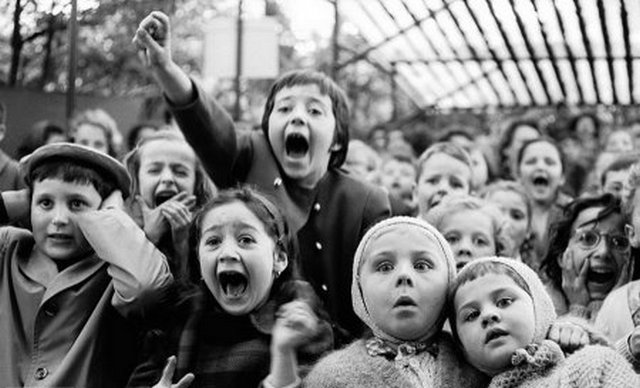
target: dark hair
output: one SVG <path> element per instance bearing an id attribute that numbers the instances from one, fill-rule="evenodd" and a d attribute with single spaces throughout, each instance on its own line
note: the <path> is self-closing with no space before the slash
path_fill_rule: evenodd
<path id="1" fill-rule="evenodd" d="M 275 81 L 270 90 L 267 99 L 262 119 L 262 129 L 268 142 L 269 122 L 269 118 L 273 110 L 277 93 L 283 89 L 299 85 L 316 85 L 322 94 L 329 96 L 332 102 L 332 111 L 335 118 L 336 127 L 333 141 L 333 145 L 339 146 L 338 150 L 332 150 L 328 168 L 338 168 L 344 163 L 348 149 L 349 137 L 349 109 L 346 97 L 343 90 L 331 79 L 323 73 L 306 70 L 297 70 L 285 74 Z"/>
<path id="2" fill-rule="evenodd" d="M 502 133 L 499 140 L 497 149 L 500 167 L 501 165 L 503 169 L 506 169 L 506 175 L 510 174 L 515 176 L 515 172 L 509 171 L 510 167 L 507 158 L 504 154 L 505 149 L 510 146 L 512 142 L 517 129 L 524 126 L 533 128 L 542 136 L 543 134 L 538 125 L 537 121 L 531 120 L 532 119 L 526 120 L 522 119 L 513 121 Z M 505 174 L 501 174 L 505 178 Z"/>
<path id="3" fill-rule="evenodd" d="M 6 106 L 3 102 L 0 101 L 0 125 L 5 124 L 6 122 L 7 111 Z"/>
<path id="4" fill-rule="evenodd" d="M 193 249 L 189 271 L 191 276 L 200 273 L 199 262 L 197 254 L 197 248 L 200 241 L 202 230 L 202 223 L 205 216 L 212 210 L 223 205 L 239 202 L 245 205 L 262 223 L 268 235 L 275 241 L 276 249 L 288 256 L 288 265 L 275 281 L 272 287 L 272 292 L 280 287 L 284 282 L 300 279 L 299 270 L 297 243 L 296 238 L 290 229 L 285 217 L 267 196 L 247 186 L 237 188 L 220 191 L 217 195 L 203 206 L 195 215 L 191 225 L 190 238 L 190 245 Z"/>
<path id="5" fill-rule="evenodd" d="M 161 128 L 153 122 L 143 122 L 137 124 L 130 129 L 127 135 L 127 146 L 129 151 L 135 148 L 139 140 L 138 137 L 141 131 L 146 128 L 150 128 L 157 132 Z"/>
<path id="6" fill-rule="evenodd" d="M 563 255 L 568 245 L 574 231 L 573 224 L 581 212 L 590 208 L 600 207 L 604 208 L 597 215 L 596 221 L 602 220 L 612 214 L 621 214 L 624 218 L 624 215 L 620 199 L 609 193 L 598 196 L 577 198 L 566 206 L 560 219 L 551 225 L 548 249 L 546 254 L 541 264 L 541 270 L 545 272 L 554 285 L 561 290 L 562 278 L 561 269 L 557 259 Z"/>
<path id="7" fill-rule="evenodd" d="M 520 163 L 521 164 L 525 151 L 530 145 L 538 143 L 547 143 L 553 146 L 557 151 L 560 159 L 563 175 L 566 171 L 566 158 L 563 151 L 555 140 L 547 136 L 541 136 L 543 137 L 528 140 L 524 142 L 518 153 L 517 158 L 517 171 L 519 176 Z"/>
<path id="8" fill-rule="evenodd" d="M 124 159 L 124 163 L 128 171 L 131 178 L 131 192 L 132 196 L 139 194 L 139 175 L 141 160 L 140 156 L 145 145 L 153 141 L 160 140 L 165 140 L 175 142 L 182 142 L 187 144 L 183 137 L 179 134 L 168 130 L 158 130 L 157 132 L 139 142 L 134 149 L 127 154 Z M 213 195 L 211 188 L 211 184 L 198 158 L 196 156 L 195 169 L 195 178 L 194 195 L 196 198 L 196 207 L 200 207 L 210 199 Z"/>
<path id="9" fill-rule="evenodd" d="M 53 122 L 46 120 L 35 122 L 31 128 L 27 136 L 22 141 L 17 149 L 16 156 L 18 159 L 30 154 L 41 146 L 47 144 L 48 139 L 53 135 L 62 135 L 66 137 L 67 134 L 64 128 Z"/>
<path id="10" fill-rule="evenodd" d="M 601 123 L 597 116 L 593 113 L 588 112 L 584 112 L 575 116 L 569 121 L 568 126 L 569 132 L 573 134 L 577 134 L 577 125 L 582 118 L 588 118 L 592 119 L 595 125 L 595 131 L 594 135 L 595 139 L 599 139 L 600 135 L 600 127 Z"/>
<path id="11" fill-rule="evenodd" d="M 640 160 L 640 155 L 636 153 L 626 153 L 620 155 L 611 163 L 604 169 L 600 177 L 601 188 L 602 186 L 603 188 L 606 180 L 606 175 L 610 172 L 616 172 L 626 170 L 631 168 L 634 164 Z"/>
<path id="12" fill-rule="evenodd" d="M 33 186 L 35 182 L 40 182 L 46 179 L 60 179 L 64 182 L 91 185 L 96 189 L 102 199 L 106 198 L 110 194 L 117 188 L 115 181 L 103 178 L 109 175 L 105 172 L 80 162 L 63 159 L 59 159 L 51 158 L 33 169 L 30 175 L 29 181 L 31 184 L 29 188 L 33 191 Z"/>

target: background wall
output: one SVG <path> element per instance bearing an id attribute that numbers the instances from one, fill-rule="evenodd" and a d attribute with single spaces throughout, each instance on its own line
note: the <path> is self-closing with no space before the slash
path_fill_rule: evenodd
<path id="1" fill-rule="evenodd" d="M 7 133 L 0 146 L 4 151 L 13 156 L 22 139 L 26 137 L 32 125 L 41 120 L 52 120 L 67 129 L 65 114 L 66 95 L 59 93 L 46 93 L 17 88 L 5 88 L 0 86 L 0 101 L 7 106 Z M 76 111 L 92 108 L 101 108 L 108 112 L 117 122 L 119 130 L 125 138 L 129 129 L 142 118 L 141 109 L 144 98 L 112 97 L 108 98 L 78 95 L 76 99 Z"/>

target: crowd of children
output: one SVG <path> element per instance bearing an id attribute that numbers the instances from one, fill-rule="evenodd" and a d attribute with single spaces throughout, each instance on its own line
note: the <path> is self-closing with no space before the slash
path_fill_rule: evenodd
<path id="1" fill-rule="evenodd" d="M 322 73 L 300 69 L 277 78 L 267 95 L 260 131 L 238 132 L 226 110 L 172 60 L 170 19 L 156 10 L 141 21 L 133 40 L 162 91 L 179 131 L 144 122 L 132 129 L 126 142 L 128 151 L 121 161 L 123 140 L 113 120 L 101 109 L 78 113 L 68 134 L 51 123 L 39 123 L 21 150 L 25 155 L 18 164 L 0 152 L 0 302 L 0 387 L 433 387 L 640 387 L 640 212 L 639 208 L 640 162 L 630 132 L 620 129 L 602 137 L 596 116 L 582 114 L 570 123 L 565 139 L 552 139 L 532 120 L 514 120 L 496 142 L 495 162 L 475 137 L 464 129 L 451 130 L 417 156 L 400 131 L 373 131 L 371 147 L 361 140 L 350 140 L 348 103 L 343 89 Z M 4 108 L 0 104 L 0 141 L 4 133 Z"/>

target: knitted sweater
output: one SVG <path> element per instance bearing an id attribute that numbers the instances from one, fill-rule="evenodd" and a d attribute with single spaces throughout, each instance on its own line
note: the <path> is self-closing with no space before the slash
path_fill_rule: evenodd
<path id="1" fill-rule="evenodd" d="M 518 364 L 511 369 L 493 377 L 489 388 L 508 388 L 515 387 L 528 388 L 567 387 L 594 388 L 598 387 L 625 388 L 640 388 L 640 377 L 634 373 L 629 363 L 612 349 L 608 347 L 597 345 L 587 346 L 566 358 L 556 343 L 544 340 L 537 348 L 529 349 L 531 354 L 523 357 L 514 357 L 513 362 Z"/>
<path id="2" fill-rule="evenodd" d="M 437 352 L 423 351 L 419 353 L 391 359 L 381 356 L 370 356 L 365 346 L 366 339 L 357 340 L 345 348 L 331 354 L 319 361 L 303 382 L 303 387 L 314 388 L 353 387 L 379 388 L 386 387 L 461 387 L 485 387 L 488 381 L 487 377 L 469 365 L 456 350 L 452 338 L 446 333 L 441 333 L 436 336 Z"/>

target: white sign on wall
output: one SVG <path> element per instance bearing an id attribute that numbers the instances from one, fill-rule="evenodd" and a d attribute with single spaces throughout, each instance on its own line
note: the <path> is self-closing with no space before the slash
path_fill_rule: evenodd
<path id="1" fill-rule="evenodd" d="M 243 20 L 242 55 L 242 63 L 241 76 L 247 78 L 276 78 L 279 73 L 279 63 L 278 34 L 280 27 L 277 21 L 273 18 L 266 17 L 259 19 L 249 19 Z M 236 76 L 237 30 L 237 20 L 233 18 L 215 18 L 205 32 L 204 44 L 203 73 L 204 78 L 228 78 Z"/>

